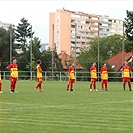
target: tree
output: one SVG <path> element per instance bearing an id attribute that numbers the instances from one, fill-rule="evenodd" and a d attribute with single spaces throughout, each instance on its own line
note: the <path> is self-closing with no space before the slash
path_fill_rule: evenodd
<path id="1" fill-rule="evenodd" d="M 10 41 L 10 36 L 9 32 L 5 30 L 5 29 L 0 27 L 0 48 L 2 61 L 9 61 L 9 56 L 10 52 L 9 47 L 10 49 L 10 44 L 9 39 Z"/>
<path id="2" fill-rule="evenodd" d="M 130 40 L 126 39 L 124 41 L 124 48 L 125 52 L 133 52 L 133 41 L 128 41 Z"/>
<path id="3" fill-rule="evenodd" d="M 36 64 L 35 59 L 33 53 L 32 56 L 32 71 L 35 71 L 36 69 Z M 30 70 L 31 66 L 31 63 L 29 62 L 26 66 L 26 67 L 30 72 L 31 68 Z"/>
<path id="4" fill-rule="evenodd" d="M 100 54 L 99 55 L 100 63 L 102 63 L 107 59 L 113 55 L 121 51 L 122 49 L 122 36 L 117 34 L 109 36 L 108 37 L 100 38 L 99 51 Z M 95 39 L 90 42 L 90 46 L 89 50 L 85 51 L 87 50 L 81 50 L 81 53 L 77 59 L 79 60 L 79 61 L 83 66 L 84 67 L 88 69 L 92 63 L 92 62 L 96 61 L 97 63 L 98 57 L 98 39 Z"/>
<path id="5" fill-rule="evenodd" d="M 133 12 L 131 12 L 127 10 L 126 12 L 127 14 L 127 18 L 125 18 L 125 20 L 124 25 L 126 29 L 125 30 L 126 38 L 127 38 L 125 42 L 125 48 L 126 52 L 130 52 L 133 51 Z"/>
<path id="6" fill-rule="evenodd" d="M 28 39 L 31 39 L 32 35 L 33 37 L 34 32 L 32 32 L 32 27 L 28 21 L 28 19 L 27 21 L 24 17 L 19 21 L 22 23 L 18 23 L 18 25 L 16 29 L 15 30 L 15 38 L 18 44 L 19 49 L 21 49 L 23 54 L 24 53 L 25 53 L 27 49 L 28 45 Z"/>
<path id="7" fill-rule="evenodd" d="M 38 37 L 34 37 L 32 41 L 32 52 L 34 56 L 36 62 L 41 56 L 41 51 L 40 53 L 41 43 L 41 39 L 40 41 Z M 29 48 L 30 50 L 30 47 Z"/>
<path id="8" fill-rule="evenodd" d="M 133 41 L 133 12 L 131 12 L 127 10 L 126 12 L 127 14 L 127 18 L 125 18 L 125 22 L 124 22 L 126 30 L 125 28 L 125 31 L 126 35 L 129 40 L 129 41 Z"/>
<path id="9" fill-rule="evenodd" d="M 52 70 L 52 55 L 52 51 L 49 50 L 51 49 L 47 50 L 48 51 L 44 50 L 41 54 L 41 57 L 40 58 L 42 61 L 43 70 L 46 71 Z M 63 67 L 60 59 L 59 59 L 56 51 L 53 51 L 54 57 L 54 58 L 53 62 L 54 60 L 53 64 L 54 68 L 53 70 L 56 71 L 62 71 L 63 69 Z"/>
<path id="10" fill-rule="evenodd" d="M 9 30 L 5 30 L 4 28 L 0 27 L 0 53 L 1 61 L 4 62 L 9 62 L 10 60 L 10 28 L 9 26 Z M 14 34 L 12 34 L 12 55 L 15 56 L 16 56 L 17 52 L 15 50 L 16 45 L 14 43 Z M 13 29 L 12 28 L 12 33 L 14 33 Z"/>
<path id="11" fill-rule="evenodd" d="M 31 50 L 30 52 L 31 48 L 32 47 L 32 69 L 33 71 L 36 70 L 36 63 L 39 58 L 40 60 L 41 55 L 40 48 L 41 48 L 41 44 L 39 43 L 41 43 L 38 37 L 34 37 L 32 41 L 32 45 L 31 47 L 31 43 L 28 47 L 28 49 L 26 53 L 28 61 L 29 59 L 30 61 L 31 55 Z M 26 66 L 27 69 L 30 70 L 30 67 L 31 63 L 29 62 Z"/>

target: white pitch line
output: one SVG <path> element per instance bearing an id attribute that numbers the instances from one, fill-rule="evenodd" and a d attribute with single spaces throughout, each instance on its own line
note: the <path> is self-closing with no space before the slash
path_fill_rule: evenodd
<path id="1" fill-rule="evenodd" d="M 81 109 L 81 106 L 85 105 L 83 104 L 76 104 L 78 105 L 74 104 L 62 105 L 46 105 L 40 106 L 42 105 L 38 106 L 40 105 L 30 104 L 26 104 L 14 103 L 6 102 L 2 102 L 2 104 L 12 105 L 16 107 L 15 109 L 7 108 L 3 108 L 2 106 L 0 110 L 20 110 L 24 109 L 22 110 L 26 109 L 24 110 L 28 109 L 32 109 L 45 108 L 61 108 L 64 109 L 62 108 L 67 109 Z M 99 105 L 104 104 L 108 104 L 117 103 L 115 104 L 120 103 L 129 103 L 133 102 L 133 100 L 127 100 L 123 101 L 118 101 L 104 102 L 90 103 L 86 105 L 94 105 L 101 104 Z M 129 109 L 125 108 L 127 109 L 123 108 L 114 108 L 114 109 L 123 110 L 131 110 L 133 109 Z M 82 107 L 82 109 L 85 108 L 87 107 Z M 19 107 L 18 107 L 15 105 L 19 105 Z M 113 110 L 113 108 L 109 108 L 112 109 Z"/>

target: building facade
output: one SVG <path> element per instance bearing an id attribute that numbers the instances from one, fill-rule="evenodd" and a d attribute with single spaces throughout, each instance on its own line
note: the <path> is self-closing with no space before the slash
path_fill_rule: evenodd
<path id="1" fill-rule="evenodd" d="M 3 29 L 8 30 L 10 26 L 15 27 L 15 25 L 7 23 L 1 22 L 0 20 L 0 27 L 5 28 Z"/>
<path id="2" fill-rule="evenodd" d="M 50 12 L 49 23 L 49 47 L 52 49 L 57 51 L 57 53 L 67 53 L 68 55 L 77 56 L 79 55 L 81 51 L 79 50 L 84 49 L 88 49 L 90 45 L 89 42 L 92 40 L 90 39 L 98 38 L 98 34 L 99 32 L 99 37 L 103 37 L 111 35 L 116 33 L 117 34 L 122 34 L 122 25 L 121 21 L 113 19 L 111 19 L 107 16 L 103 16 L 94 14 L 90 14 L 81 12 L 70 11 L 65 9 L 59 9 L 55 11 L 57 12 L 51 13 Z"/>
<path id="3" fill-rule="evenodd" d="M 105 37 L 115 34 L 123 35 L 123 21 L 122 20 L 114 19 L 109 18 L 109 16 L 105 16 L 99 15 L 99 33 L 100 37 Z"/>

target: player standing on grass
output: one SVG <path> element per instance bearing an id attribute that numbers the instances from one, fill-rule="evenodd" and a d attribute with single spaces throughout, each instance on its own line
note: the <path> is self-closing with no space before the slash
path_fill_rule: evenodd
<path id="1" fill-rule="evenodd" d="M 10 83 L 11 81 L 10 88 L 10 92 L 13 93 L 15 92 L 16 84 L 18 76 L 18 66 L 16 58 L 13 58 L 13 63 L 6 67 L 7 69 L 11 70 Z"/>
<path id="2" fill-rule="evenodd" d="M 42 92 L 43 91 L 42 88 L 42 74 L 43 72 L 41 66 L 41 60 L 38 60 L 37 63 L 38 64 L 36 68 L 37 72 L 37 75 L 38 83 L 35 88 L 35 89 L 37 92 L 39 87 L 39 91 Z"/>
<path id="3" fill-rule="evenodd" d="M 92 91 L 92 84 L 94 88 L 94 91 L 98 91 L 96 88 L 97 72 L 96 63 L 97 62 L 93 62 L 92 66 L 90 68 L 91 79 L 90 84 L 90 91 Z"/>
<path id="4" fill-rule="evenodd" d="M 106 65 L 106 63 L 104 63 L 102 68 L 100 69 L 101 79 L 101 80 L 102 89 L 103 91 L 105 86 L 105 90 L 108 91 L 108 69 Z"/>
<path id="5" fill-rule="evenodd" d="M 70 91 L 74 91 L 73 88 L 73 84 L 75 81 L 74 67 L 74 63 L 71 63 L 73 64 L 69 67 L 68 72 L 68 79 L 69 77 L 67 86 L 67 90 L 68 92 L 70 88 Z"/>
<path id="6" fill-rule="evenodd" d="M 123 84 L 123 88 L 125 92 L 126 88 L 126 81 L 128 83 L 129 91 L 132 91 L 131 87 L 130 78 L 131 76 L 132 78 L 132 71 L 130 66 L 128 66 L 128 62 L 126 61 L 125 60 L 124 65 L 122 68 L 122 72 Z"/>

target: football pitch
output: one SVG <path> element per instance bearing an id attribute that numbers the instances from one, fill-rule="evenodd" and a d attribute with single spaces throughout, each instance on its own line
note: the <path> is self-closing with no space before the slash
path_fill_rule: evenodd
<path id="1" fill-rule="evenodd" d="M 74 85 L 74 92 L 66 92 L 66 86 L 67 82 L 43 82 L 43 88 L 44 92 L 38 92 L 34 91 L 35 86 L 38 81 L 18 81 L 16 87 L 18 92 L 13 94 L 9 93 L 9 81 L 3 81 L 3 94 L 0 94 L 0 133 L 133 133 L 133 90 L 131 93 L 128 89 L 124 92 L 122 88 L 122 83 L 109 83 L 109 91 L 101 91 L 101 82 L 97 83 L 97 89 L 100 91 L 96 92 L 92 91 L 91 93 L 89 90 L 89 82 L 76 82 Z M 133 89 L 133 83 L 132 86 Z"/>

